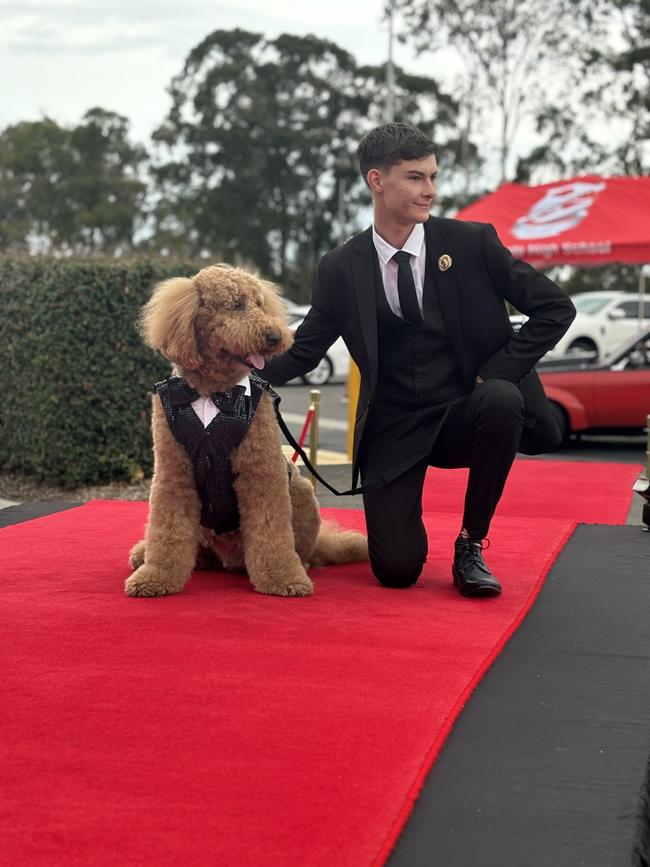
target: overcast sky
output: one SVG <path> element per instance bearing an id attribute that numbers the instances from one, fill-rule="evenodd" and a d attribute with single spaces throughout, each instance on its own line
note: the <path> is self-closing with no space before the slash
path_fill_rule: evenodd
<path id="1" fill-rule="evenodd" d="M 17 121 L 38 119 L 45 114 L 60 123 L 77 123 L 86 110 L 96 105 L 129 117 L 133 138 L 144 142 L 166 114 L 170 104 L 166 91 L 172 77 L 180 71 L 189 51 L 213 30 L 239 27 L 274 37 L 283 32 L 315 35 L 332 40 L 352 53 L 360 63 L 381 63 L 387 58 L 387 27 L 382 22 L 383 0 L 244 0 L 240 3 L 199 0 L 15 0 L 0 0 L 0 79 L 3 83 L 0 104 L 0 129 Z M 431 73 L 432 59 L 416 60 L 408 47 L 395 45 L 395 60 L 409 70 Z"/>

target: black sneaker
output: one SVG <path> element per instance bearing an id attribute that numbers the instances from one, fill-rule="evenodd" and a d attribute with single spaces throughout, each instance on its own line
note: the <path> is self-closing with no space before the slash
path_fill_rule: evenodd
<path id="1" fill-rule="evenodd" d="M 452 570 L 453 582 L 461 595 L 469 597 L 478 596 L 490 596 L 499 595 L 502 591 L 502 587 L 495 577 L 489 570 L 482 556 L 483 544 L 461 536 L 455 542 L 454 560 Z"/>

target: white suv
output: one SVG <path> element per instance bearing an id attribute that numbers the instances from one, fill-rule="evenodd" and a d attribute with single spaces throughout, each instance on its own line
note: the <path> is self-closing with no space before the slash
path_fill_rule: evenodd
<path id="1" fill-rule="evenodd" d="M 606 354 L 635 333 L 643 323 L 639 321 L 639 295 L 612 290 L 585 292 L 570 296 L 577 310 L 575 319 L 565 334 L 552 351 L 552 356 L 572 354 L 596 353 L 599 358 Z M 643 319 L 647 323 L 650 319 L 650 296 L 644 299 Z"/>

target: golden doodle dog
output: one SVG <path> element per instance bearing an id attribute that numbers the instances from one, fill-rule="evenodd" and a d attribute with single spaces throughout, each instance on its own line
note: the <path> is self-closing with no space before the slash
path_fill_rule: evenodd
<path id="1" fill-rule="evenodd" d="M 265 359 L 288 349 L 292 340 L 281 301 L 273 285 L 238 268 L 218 264 L 204 269 L 192 278 L 173 278 L 158 285 L 141 314 L 140 325 L 146 343 L 174 363 L 174 375 L 157 384 L 153 402 L 154 471 L 145 539 L 135 545 L 129 556 L 134 573 L 126 580 L 125 591 L 129 596 L 159 596 L 181 592 L 197 562 L 209 556 L 213 567 L 245 571 L 257 592 L 283 596 L 306 596 L 314 591 L 306 567 L 367 560 L 367 540 L 362 534 L 321 523 L 318 504 L 311 485 L 283 455 L 274 406 L 279 397 L 255 371 L 263 367 Z"/>

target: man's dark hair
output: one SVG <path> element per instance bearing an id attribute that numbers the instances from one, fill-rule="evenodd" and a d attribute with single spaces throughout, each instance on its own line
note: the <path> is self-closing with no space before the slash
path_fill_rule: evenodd
<path id="1" fill-rule="evenodd" d="M 407 124 L 392 122 L 375 128 L 364 135 L 358 146 L 357 152 L 360 171 L 363 178 L 367 184 L 367 175 L 370 169 L 386 169 L 402 161 L 422 159 L 435 153 L 435 144 L 431 138 L 416 128 Z"/>

